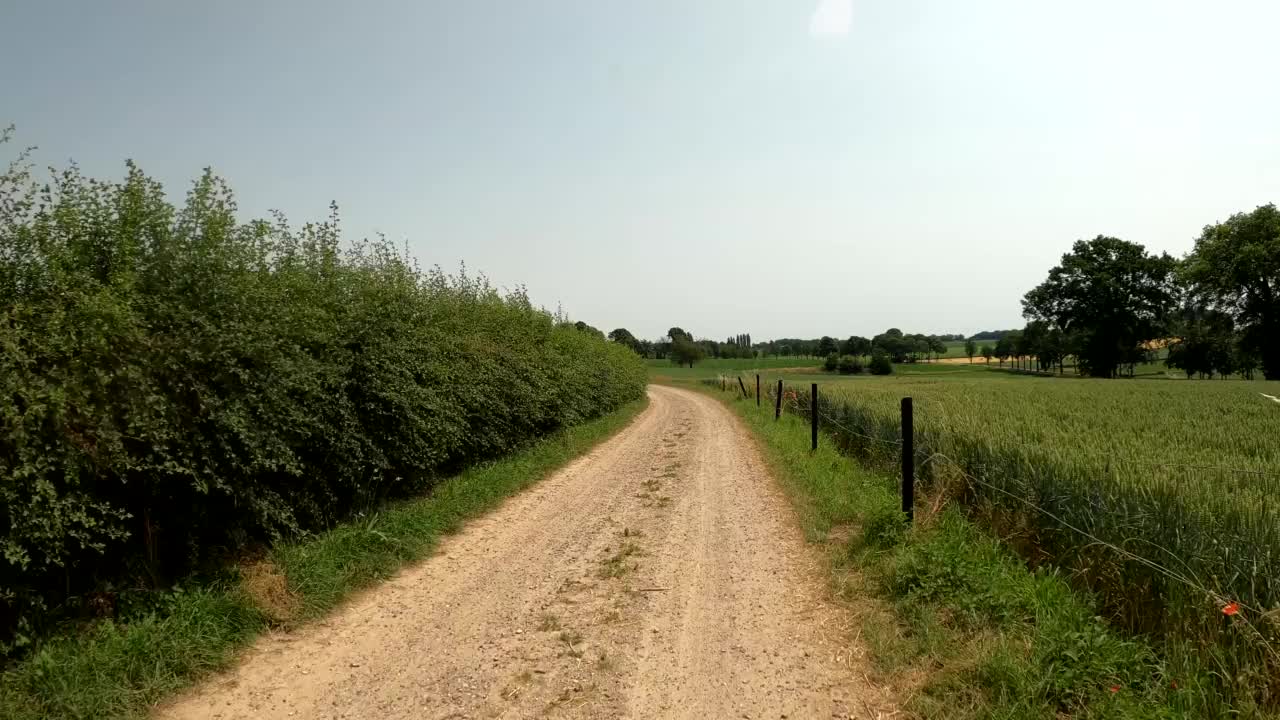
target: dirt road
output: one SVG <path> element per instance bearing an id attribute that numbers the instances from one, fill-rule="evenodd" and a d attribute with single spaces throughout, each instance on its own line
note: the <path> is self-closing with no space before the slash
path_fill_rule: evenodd
<path id="1" fill-rule="evenodd" d="M 859 651 L 849 643 L 848 617 L 827 601 L 820 569 L 750 439 L 731 413 L 712 399 L 687 391 L 653 385 L 650 406 L 623 432 L 444 542 L 438 554 L 352 601 L 325 621 L 261 639 L 236 668 L 181 697 L 156 713 L 163 718 L 597 718 L 875 718 L 885 707 L 883 695 L 864 678 Z"/>

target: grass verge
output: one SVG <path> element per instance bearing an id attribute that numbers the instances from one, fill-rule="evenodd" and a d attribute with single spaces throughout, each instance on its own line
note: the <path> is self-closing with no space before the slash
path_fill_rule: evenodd
<path id="1" fill-rule="evenodd" d="M 248 571 L 232 567 L 224 577 L 206 585 L 174 589 L 136 617 L 103 621 L 71 629 L 44 642 L 23 661 L 6 669 L 0 679 L 0 719 L 21 720 L 52 718 L 141 718 L 161 698 L 230 663 L 240 649 L 269 626 L 287 626 L 323 614 L 355 591 L 388 578 L 405 564 L 423 558 L 444 534 L 457 530 L 464 521 L 496 506 L 500 501 L 537 481 L 623 428 L 647 405 L 643 398 L 610 414 L 545 438 L 511 456 L 477 465 L 439 484 L 428 497 L 397 503 L 323 533 L 278 545 Z"/>
<path id="2" fill-rule="evenodd" d="M 853 600 L 862 624 L 860 635 L 885 683 L 896 689 L 907 712 L 916 717 L 960 719 L 993 718 L 1192 718 L 1256 716 L 1251 711 L 1224 707 L 1212 673 L 1187 671 L 1187 662 L 1168 663 L 1143 640 L 1121 634 L 1100 618 L 1092 597 L 1077 592 L 1051 569 L 1031 571 L 1011 550 L 973 524 L 956 508 L 931 505 L 908 527 L 900 511 L 895 481 L 839 454 L 828 441 L 812 453 L 808 425 L 791 415 L 775 422 L 771 409 L 709 392 L 735 411 L 757 438 L 766 458 L 797 510 L 807 538 L 828 547 L 837 594 Z"/>

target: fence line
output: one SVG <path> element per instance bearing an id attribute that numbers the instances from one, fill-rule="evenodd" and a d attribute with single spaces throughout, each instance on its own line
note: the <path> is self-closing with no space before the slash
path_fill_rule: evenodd
<path id="1" fill-rule="evenodd" d="M 1096 545 L 1110 549 L 1120 556 L 1144 566 L 1166 578 L 1199 593 L 1220 607 L 1234 605 L 1262 617 L 1269 617 L 1275 613 L 1225 595 L 1210 589 L 1196 579 L 1150 558 L 1103 539 L 1030 500 L 987 481 L 967 470 L 960 462 L 941 452 L 933 452 L 919 465 L 920 469 L 943 460 L 972 485 L 977 485 L 1009 498 L 1031 510 L 1052 520 L 1059 526 L 1075 533 Z M 1183 468 L 1204 471 L 1237 472 L 1280 477 L 1280 473 L 1206 465 L 1192 465 L 1109 460 L 1109 464 Z M 819 408 L 818 413 L 822 420 L 850 435 L 893 447 L 900 447 L 903 440 L 890 441 L 854 430 Z M 1238 620 L 1247 626 L 1275 660 L 1280 661 L 1280 654 L 1261 631 L 1247 617 L 1237 615 Z M 788 410 L 797 416 L 804 417 L 806 409 L 799 401 L 799 392 L 784 390 L 784 400 Z M 1133 540 L 1147 543 L 1176 559 L 1180 559 L 1174 552 L 1145 538 L 1134 537 Z M 1020 447 L 1041 449 L 1026 443 L 1014 443 Z M 774 396 L 774 390 L 769 388 L 770 397 Z M 1192 572 L 1188 565 L 1187 572 Z"/>
<path id="2" fill-rule="evenodd" d="M 968 485 L 959 502 L 977 509 L 989 506 L 995 526 L 1005 517 L 1024 530 L 1033 546 L 1114 609 L 1114 619 L 1138 632 L 1165 633 L 1239 653 L 1241 669 L 1261 668 L 1270 673 L 1280 666 L 1280 586 L 1275 555 L 1277 542 L 1267 514 L 1266 481 L 1236 481 L 1230 474 L 1280 478 L 1280 471 L 1092 456 L 1088 453 L 1045 467 L 1034 458 L 1052 459 L 1046 444 L 1002 440 L 1001 447 L 967 446 L 964 437 L 953 437 L 948 406 L 937 402 L 940 425 L 917 433 L 907 420 L 909 400 L 903 399 L 895 441 L 868 433 L 892 432 L 888 416 L 869 404 L 827 393 L 818 402 L 817 383 L 808 390 L 783 385 L 767 388 L 777 407 L 809 421 L 816 435 L 818 422 L 830 425 L 828 437 L 846 442 L 836 446 L 882 468 L 890 462 L 886 447 L 903 451 L 897 462 L 902 471 L 902 520 L 911 522 L 917 473 L 924 474 L 943 488 L 950 477 Z M 1214 477 L 1218 482 L 1262 492 L 1260 520 L 1238 504 L 1200 506 L 1195 495 L 1176 492 L 1162 503 L 1141 484 L 1127 483 L 1130 473 L 1112 474 L 1116 467 L 1161 467 L 1172 474 L 1149 473 L 1155 488 Z M 1095 464 L 1107 474 L 1090 481 Z M 920 441 L 920 447 L 908 447 L 904 437 Z M 990 476 L 988 459 L 1000 470 Z M 1182 478 L 1171 475 L 1179 471 L 1196 474 Z M 926 415 L 935 403 L 927 400 L 923 409 Z"/>
<path id="3" fill-rule="evenodd" d="M 819 406 L 819 415 L 822 419 L 831 424 L 839 427 L 847 433 L 863 438 L 870 441 L 881 443 L 895 447 L 899 447 L 902 444 L 900 439 L 891 441 L 883 438 L 870 436 L 853 430 L 852 429 L 823 412 Z M 799 411 L 800 407 L 797 396 L 784 397 L 786 405 L 792 408 L 792 412 L 798 415 L 804 415 Z M 773 397 L 774 391 L 770 388 L 769 397 Z"/>
<path id="4" fill-rule="evenodd" d="M 1193 470 L 1204 472 L 1214 472 L 1226 474 L 1243 474 L 1267 477 L 1280 478 L 1280 471 L 1267 470 L 1210 465 L 1157 462 L 1108 457 L 1100 454 L 1092 455 L 1084 454 L 1088 459 L 1109 466 L 1127 466 Z M 826 421 L 843 429 L 849 433 L 870 440 L 887 443 L 883 438 L 877 438 L 851 429 L 820 409 L 820 416 Z M 1044 446 L 1016 440 L 1012 440 L 1005 436 L 1002 441 L 1012 446 L 1035 452 L 1044 452 Z M 925 413 L 935 407 L 946 407 L 931 400 L 926 399 Z M 891 444 L 902 444 L 899 439 Z M 772 397 L 773 389 L 768 396 Z"/>
<path id="5" fill-rule="evenodd" d="M 959 462 L 940 452 L 936 452 L 921 463 L 921 467 L 938 458 L 948 461 L 967 481 L 980 485 L 1017 501 L 1032 510 L 1050 518 L 1060 525 L 1099 545 L 1107 548 L 1124 557 L 1144 565 L 1166 577 L 1202 594 L 1221 608 L 1233 604 L 1262 617 L 1268 616 L 1268 611 L 1238 600 L 1227 597 L 1156 561 L 1114 544 L 1078 527 L 1056 514 L 1023 497 L 988 482 L 964 469 Z M 1245 616 L 1236 615 L 1252 632 L 1276 660 L 1280 662 L 1280 654 L 1261 631 Z M 1144 540 L 1173 557 L 1177 557 L 1171 550 Z"/>
<path id="6" fill-rule="evenodd" d="M 1133 467 L 1145 467 L 1180 470 L 1192 470 L 1206 473 L 1243 474 L 1263 477 L 1280 478 L 1280 471 L 1210 465 L 1158 462 L 1128 459 L 1082 453 L 1083 457 L 1108 467 L 1126 466 Z M 891 441 L 855 430 L 824 411 L 819 406 L 819 415 L 822 420 L 842 429 L 847 434 L 870 441 L 895 446 L 901 446 L 901 439 Z M 784 390 L 784 405 L 790 408 L 792 412 L 803 417 L 807 415 L 807 409 L 800 406 L 797 400 L 798 394 L 793 390 Z M 1044 452 L 1043 446 L 1004 437 L 1002 441 L 1012 446 L 1033 452 Z M 765 391 L 765 397 L 774 398 L 777 392 L 771 387 Z M 730 380 L 730 376 L 718 376 L 716 381 L 724 381 L 726 388 Z M 935 404 L 927 400 L 931 406 Z"/>

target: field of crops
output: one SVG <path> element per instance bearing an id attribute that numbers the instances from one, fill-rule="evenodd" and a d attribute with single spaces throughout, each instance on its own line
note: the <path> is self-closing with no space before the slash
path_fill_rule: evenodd
<path id="1" fill-rule="evenodd" d="M 1226 694 L 1274 702 L 1280 654 L 1280 533 L 1275 516 L 1280 486 L 1280 405 L 1262 395 L 1280 395 L 1277 383 L 1232 381 L 1098 380 L 1042 378 L 976 371 L 820 380 L 820 420 L 846 450 L 888 470 L 898 468 L 901 397 L 914 398 L 918 474 L 926 502 L 960 501 L 1034 565 L 1056 568 L 1096 593 L 1106 619 L 1137 634 L 1180 640 L 1170 651 L 1195 654 L 1218 671 Z M 795 383 L 792 411 L 806 415 L 808 384 Z"/>
<path id="2" fill-rule="evenodd" d="M 1042 378 L 992 372 L 936 372 L 889 378 L 859 377 L 831 386 L 839 399 L 896 414 L 901 397 L 913 396 L 917 417 L 930 427 L 952 435 L 980 434 L 992 441 L 1051 448 L 1076 460 L 1091 459 L 1105 464 L 1138 465 L 1161 472 L 1143 472 L 1145 480 L 1169 479 L 1178 466 L 1218 466 L 1280 474 L 1280 406 L 1262 395 L 1277 393 L 1276 383 L 1231 381 L 1153 381 L 1119 382 L 1099 380 Z"/>

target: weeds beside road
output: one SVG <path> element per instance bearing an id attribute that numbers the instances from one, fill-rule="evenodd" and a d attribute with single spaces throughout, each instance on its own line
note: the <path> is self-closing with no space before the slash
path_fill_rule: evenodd
<path id="1" fill-rule="evenodd" d="M 959 509 L 940 504 L 918 511 L 915 526 L 905 525 L 893 479 L 863 466 L 823 441 L 815 453 L 810 450 L 809 424 L 790 414 L 775 422 L 771 408 L 758 409 L 754 401 L 710 391 L 735 410 L 760 441 L 769 462 L 798 510 L 807 537 L 829 548 L 836 591 L 863 615 L 861 636 L 883 676 L 905 700 L 905 709 L 926 718 L 1196 718 L 1250 716 L 1252 709 L 1225 707 L 1214 677 L 1208 672 L 1168 673 L 1166 663 L 1146 642 L 1114 631 L 1099 616 L 1092 598 L 1076 591 L 1050 569 L 1032 573 L 1010 549 L 972 524 Z"/>
<path id="2" fill-rule="evenodd" d="M 131 622 L 101 621 L 85 631 L 68 633 L 49 641 L 24 661 L 9 668 L 0 679 L 0 717 L 9 720 L 143 718 L 153 703 L 205 674 L 227 665 L 248 642 L 269 627 L 290 627 L 300 621 L 319 616 L 356 591 L 390 577 L 404 565 L 428 554 L 441 536 L 457 529 L 463 521 L 487 510 L 625 427 L 647 404 L 642 399 L 598 419 L 561 431 L 505 458 L 472 467 L 439 485 L 427 496 L 395 504 L 307 539 L 277 546 L 248 575 L 238 570 L 209 585 L 190 587 L 166 596 L 163 605 Z"/>

